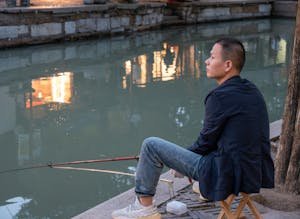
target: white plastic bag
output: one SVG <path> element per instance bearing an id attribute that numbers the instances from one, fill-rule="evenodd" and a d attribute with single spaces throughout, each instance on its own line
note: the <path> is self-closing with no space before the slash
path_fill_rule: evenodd
<path id="1" fill-rule="evenodd" d="M 181 215 L 187 212 L 188 208 L 187 210 L 187 205 L 184 203 L 177 201 L 174 200 L 168 203 L 167 204 L 166 208 L 167 212 L 172 213 L 177 215 Z"/>

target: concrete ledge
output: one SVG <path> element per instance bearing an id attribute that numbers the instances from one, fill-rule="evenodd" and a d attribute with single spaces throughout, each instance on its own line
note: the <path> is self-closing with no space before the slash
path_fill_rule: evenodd
<path id="1" fill-rule="evenodd" d="M 111 218 L 111 212 L 117 208 L 122 208 L 133 202 L 135 197 L 134 189 L 131 189 L 102 203 L 84 212 L 77 216 L 73 217 L 73 219 L 107 219 Z M 171 198 L 167 183 L 159 182 L 156 193 L 155 200 L 156 205 L 160 205 L 160 204 L 165 202 Z M 188 178 L 174 178 L 170 171 L 169 171 L 161 175 L 161 179 L 166 179 L 174 181 L 174 190 L 175 194 L 184 188 L 189 185 Z"/>
<path id="2" fill-rule="evenodd" d="M 279 120 L 278 120 L 274 122 L 273 121 L 270 125 L 270 140 L 274 140 L 278 138 L 279 138 L 279 137 L 281 133 L 283 120 L 281 119 Z"/>

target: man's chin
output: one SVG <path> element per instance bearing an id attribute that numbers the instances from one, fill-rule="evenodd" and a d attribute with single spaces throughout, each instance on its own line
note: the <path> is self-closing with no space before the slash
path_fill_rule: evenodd
<path id="1" fill-rule="evenodd" d="M 208 73 L 206 73 L 207 78 L 213 78 L 212 75 L 211 75 Z"/>

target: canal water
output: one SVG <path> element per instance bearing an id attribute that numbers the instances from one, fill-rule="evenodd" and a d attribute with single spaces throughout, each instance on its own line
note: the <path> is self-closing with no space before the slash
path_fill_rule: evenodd
<path id="1" fill-rule="evenodd" d="M 184 146 L 190 145 L 196 138 L 203 123 L 203 102 L 207 93 L 216 86 L 215 82 L 206 78 L 204 61 L 209 55 L 213 42 L 222 36 L 234 36 L 244 43 L 247 53 L 247 60 L 242 76 L 253 81 L 263 93 L 266 101 L 271 122 L 281 118 L 287 87 L 287 77 L 293 42 L 294 21 L 283 19 L 265 19 L 219 23 L 212 23 L 193 26 L 169 28 L 124 36 L 94 40 L 25 47 L 0 51 L 0 171 L 34 165 L 79 160 L 107 158 L 121 156 L 137 155 L 142 141 L 149 136 L 159 136 Z M 134 184 L 133 177 L 101 173 L 43 168 L 0 174 L 0 219 L 21 218 L 70 218 L 132 187 Z M 136 164 L 135 160 L 109 163 L 83 165 L 79 167 L 106 169 L 134 173 Z"/>

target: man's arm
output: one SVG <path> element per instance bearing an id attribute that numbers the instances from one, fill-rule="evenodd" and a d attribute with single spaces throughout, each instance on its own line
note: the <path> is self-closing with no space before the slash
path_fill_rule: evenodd
<path id="1" fill-rule="evenodd" d="M 194 143 L 194 144 L 187 148 L 187 149 L 199 154 L 204 155 L 208 154 L 212 151 L 217 149 L 217 144 L 219 137 L 222 132 L 226 119 L 225 110 L 219 99 L 215 93 L 210 93 L 212 94 L 209 94 L 205 101 L 205 114 L 204 125 L 197 140 Z"/>

